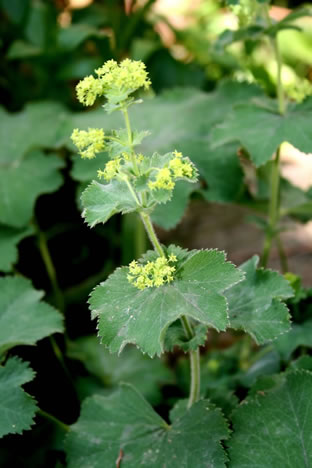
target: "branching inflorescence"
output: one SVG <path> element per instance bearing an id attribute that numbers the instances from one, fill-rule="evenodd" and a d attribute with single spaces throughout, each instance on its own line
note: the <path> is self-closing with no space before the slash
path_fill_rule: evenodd
<path id="1" fill-rule="evenodd" d="M 142 88 L 148 89 L 151 83 L 143 62 L 126 59 L 119 64 L 113 60 L 108 61 L 101 67 L 95 71 L 97 78 L 93 76 L 88 76 L 77 85 L 77 97 L 82 104 L 88 106 L 93 105 L 96 98 L 102 96 L 106 98 L 106 102 L 103 107 L 109 112 L 119 110 L 124 114 L 126 129 L 116 130 L 107 135 L 102 129 L 74 130 L 71 137 L 82 158 L 92 159 L 99 153 L 107 151 L 110 157 L 103 169 L 99 168 L 97 174 L 100 179 L 107 183 L 115 181 L 126 183 L 130 195 L 136 203 L 139 214 L 149 216 L 154 207 L 159 203 L 164 203 L 170 200 L 177 181 L 182 179 L 194 183 L 197 179 L 197 170 L 188 157 L 184 157 L 181 152 L 175 151 L 163 155 L 155 154 L 147 156 L 135 151 L 135 148 L 149 132 L 132 132 L 127 110 L 130 105 L 141 102 L 130 95 Z M 128 279 L 131 284 L 139 289 L 161 286 L 172 281 L 175 269 L 172 264 L 177 260 L 172 254 L 168 259 L 161 255 L 156 261 L 141 265 L 135 262 L 130 263 Z M 162 250 L 158 249 L 159 255 Z"/>

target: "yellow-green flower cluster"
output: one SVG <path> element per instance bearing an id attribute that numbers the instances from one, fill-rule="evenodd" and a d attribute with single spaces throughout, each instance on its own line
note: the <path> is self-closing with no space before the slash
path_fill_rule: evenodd
<path id="1" fill-rule="evenodd" d="M 72 132 L 71 139 L 78 149 L 80 155 L 83 158 L 91 159 L 95 157 L 97 153 L 101 152 L 105 149 L 104 132 L 102 129 L 97 129 L 89 128 L 88 131 L 80 130 L 76 129 Z"/>
<path id="2" fill-rule="evenodd" d="M 134 61 L 129 59 L 125 59 L 118 65 L 117 61 L 111 60 L 107 61 L 103 66 L 96 70 L 96 73 L 105 89 L 107 91 L 111 89 L 117 89 L 128 93 L 133 92 L 141 87 L 148 89 L 151 83 L 148 77 L 145 64 L 140 61 Z"/>
<path id="3" fill-rule="evenodd" d="M 102 177 L 108 181 L 112 180 L 117 174 L 118 173 L 120 168 L 121 158 L 116 158 L 107 162 L 105 166 L 104 171 L 100 170 L 97 171 L 98 177 L 102 179 Z"/>
<path id="4" fill-rule="evenodd" d="M 76 87 L 77 97 L 80 103 L 86 106 L 90 106 L 93 105 L 97 97 L 103 94 L 103 87 L 100 81 L 93 76 L 89 75 L 79 82 Z"/>
<path id="5" fill-rule="evenodd" d="M 287 87 L 286 90 L 287 95 L 292 99 L 297 102 L 300 103 L 307 97 L 312 95 L 312 83 L 306 79 L 305 79 L 297 83 L 296 83 Z"/>
<path id="6" fill-rule="evenodd" d="M 105 95 L 108 99 L 111 97 L 118 100 L 123 100 L 127 98 L 129 94 L 135 91 L 141 87 L 148 89 L 151 83 L 144 63 L 140 61 L 134 61 L 129 59 L 125 59 L 119 64 L 113 60 L 109 60 L 101 67 L 96 70 L 97 78 L 91 75 L 80 81 L 76 88 L 78 101 L 87 106 L 93 105 L 97 97 Z"/>
<path id="7" fill-rule="evenodd" d="M 188 158 L 183 158 L 182 153 L 177 151 L 172 152 L 174 156 L 169 162 L 168 167 L 166 167 L 159 169 L 155 180 L 148 183 L 150 190 L 163 189 L 171 191 L 175 186 L 175 180 L 181 178 L 193 178 L 195 174 L 193 166 Z"/>
<path id="8" fill-rule="evenodd" d="M 132 284 L 137 288 L 141 290 L 152 287 L 159 287 L 174 280 L 174 276 L 173 275 L 176 269 L 175 266 L 169 265 L 178 261 L 175 255 L 171 254 L 168 258 L 164 257 L 159 257 L 154 261 L 150 261 L 145 265 L 141 265 L 136 261 L 132 261 L 129 266 L 129 273 L 127 276 L 128 281 Z"/>

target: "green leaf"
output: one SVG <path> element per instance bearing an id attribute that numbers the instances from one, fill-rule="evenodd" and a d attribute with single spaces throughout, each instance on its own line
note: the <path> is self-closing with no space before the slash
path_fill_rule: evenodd
<path id="1" fill-rule="evenodd" d="M 31 149 L 40 147 L 51 148 L 59 148 L 69 137 L 71 130 L 68 120 L 69 114 L 61 104 L 54 102 L 45 101 L 47 102 L 37 102 L 26 105 L 23 111 L 16 113 L 9 113 L 0 107 L 0 116 L 1 120 L 0 135 L 1 142 L 0 151 L 0 167 L 17 161 L 21 159 L 25 153 Z"/>
<path id="2" fill-rule="evenodd" d="M 59 28 L 58 33 L 58 42 L 59 46 L 67 51 L 72 51 L 76 48 L 87 39 L 91 37 L 101 37 L 102 33 L 98 29 L 87 24 L 72 24 L 64 28 L 64 27 Z"/>
<path id="3" fill-rule="evenodd" d="M 35 202 L 38 196 L 44 193 L 49 193 L 55 191 L 61 186 L 63 179 L 59 171 L 64 165 L 63 161 L 56 155 L 52 154 L 46 155 L 39 151 L 34 151 L 27 154 L 21 159 L 17 160 L 12 159 L 10 162 L 0 163 L 0 221 L 5 224 L 16 227 L 23 227 L 29 222 L 32 216 Z"/>
<path id="4" fill-rule="evenodd" d="M 12 43 L 12 44 L 9 49 L 7 55 L 8 60 L 22 59 L 39 56 L 43 53 L 42 49 L 34 45 L 29 43 L 22 40 L 17 40 Z"/>
<path id="5" fill-rule="evenodd" d="M 197 188 L 194 185 L 184 181 L 179 181 L 175 186 L 173 191 L 172 198 L 165 205 L 161 204 L 157 205 L 153 212 L 151 216 L 154 223 L 164 229 L 173 229 L 180 221 L 183 215 L 188 204 L 190 194 Z"/>
<path id="6" fill-rule="evenodd" d="M 279 335 L 290 330 L 289 316 L 287 306 L 280 301 L 293 296 L 293 290 L 286 279 L 278 273 L 270 270 L 257 269 L 259 260 L 256 255 L 239 268 L 246 273 L 245 279 L 239 284 L 235 285 L 225 293 L 229 304 L 230 326 L 235 329 L 243 329 L 253 337 L 257 343 L 261 344 L 274 339 Z"/>
<path id="7" fill-rule="evenodd" d="M 33 380 L 35 374 L 29 366 L 27 362 L 22 361 L 16 357 L 9 358 L 4 367 L 0 365 L 0 438 L 7 434 L 21 434 L 23 430 L 29 429 L 33 423 L 33 419 L 37 408 L 35 400 L 21 388 L 22 385 Z"/>
<path id="8" fill-rule="evenodd" d="M 283 360 L 287 361 L 290 357 L 293 352 L 300 346 L 312 347 L 312 320 L 308 320 L 302 324 L 292 324 L 291 329 L 287 334 L 279 337 L 274 343 L 275 348 L 280 354 Z"/>
<path id="9" fill-rule="evenodd" d="M 311 403 L 312 385 L 312 373 L 305 371 L 294 371 L 286 374 L 281 383 L 267 392 L 261 392 L 253 399 L 247 399 L 233 414 L 233 434 L 229 444 L 230 468 L 255 468 L 280 467 L 284 466 L 293 467 L 310 467 L 312 463 L 312 407 Z"/>
<path id="10" fill-rule="evenodd" d="M 99 223 L 104 223 L 112 216 L 117 213 L 128 213 L 137 210 L 137 205 L 125 183 L 113 179 L 109 184 L 101 184 L 95 181 L 92 182 L 82 194 L 81 198 L 83 209 L 82 215 L 89 226 L 92 227 Z"/>
<path id="11" fill-rule="evenodd" d="M 221 468 L 225 467 L 226 456 L 221 446 L 220 441 L 228 438 L 228 428 L 220 410 L 211 408 L 210 404 L 204 400 L 195 403 L 190 410 L 181 412 L 170 426 L 161 418 L 133 387 L 128 385 L 122 385 L 121 389 L 108 397 L 96 396 L 89 398 L 83 403 L 80 417 L 77 423 L 72 426 L 66 442 L 66 448 L 68 463 L 68 468 L 99 468 L 115 466 L 118 456 L 122 458 L 121 465 L 126 468 L 136 468 L 140 466 L 147 466 L 151 468 L 169 467 L 176 468 L 203 468 L 207 467 L 216 468 Z"/>
<path id="12" fill-rule="evenodd" d="M 33 289 L 30 281 L 22 277 L 5 277 L 0 279 L 0 354 L 17 345 L 33 345 L 39 340 L 53 333 L 59 332 L 63 332 L 62 315 L 52 307 L 45 303 L 40 301 L 44 293 Z"/>
<path id="13" fill-rule="evenodd" d="M 72 158 L 73 166 L 71 172 L 71 177 L 75 180 L 82 182 L 89 182 L 97 178 L 97 171 L 104 168 L 106 164 L 110 159 L 107 153 L 101 153 L 96 156 L 98 157 L 88 160 L 84 159 L 77 155 L 74 155 Z"/>
<path id="14" fill-rule="evenodd" d="M 221 53 L 222 49 L 234 43 L 234 42 L 250 40 L 257 40 L 261 38 L 265 31 L 265 29 L 262 25 L 258 25 L 254 24 L 247 27 L 236 30 L 228 29 L 224 30 L 219 36 L 213 46 L 217 50 L 215 51 Z"/>
<path id="15" fill-rule="evenodd" d="M 2 225 L 0 225 L 0 271 L 7 272 L 11 272 L 13 265 L 17 262 L 18 256 L 17 244 L 23 239 L 33 234 L 33 229 L 30 227 L 23 229 L 17 229 Z"/>
<path id="16" fill-rule="evenodd" d="M 280 21 L 275 24 L 269 28 L 268 29 L 268 33 L 271 35 L 276 35 L 280 30 L 287 29 L 291 29 L 296 28 L 300 30 L 298 27 L 291 24 L 294 21 L 303 17 L 305 17 L 312 16 L 312 9 L 310 8 L 299 8 L 301 9 L 294 10 Z"/>
<path id="17" fill-rule="evenodd" d="M 157 403 L 161 400 L 160 387 L 161 384 L 172 382 L 172 376 L 169 370 L 160 359 L 151 359 L 147 356 L 142 355 L 135 347 L 127 346 L 121 356 L 111 355 L 100 343 L 96 336 L 82 337 L 70 344 L 68 352 L 69 357 L 80 360 L 91 374 L 95 375 L 106 387 L 113 388 L 117 386 L 120 382 L 126 382 L 134 385 L 142 394 L 146 398 L 153 404 Z"/>
<path id="18" fill-rule="evenodd" d="M 280 144 L 286 141 L 290 143 L 300 150 L 307 153 L 312 152 L 312 135 L 310 129 L 310 121 L 312 113 L 312 98 L 308 98 L 300 104 L 294 103 L 289 103 L 285 115 L 280 115 L 277 110 L 276 106 L 269 99 L 263 99 L 256 102 L 237 105 L 228 115 L 223 123 L 216 127 L 212 133 L 212 144 L 216 147 L 232 141 L 238 141 L 249 153 L 252 160 L 257 167 L 269 161 Z"/>
<path id="19" fill-rule="evenodd" d="M 196 160 L 196 166 L 207 184 L 207 188 L 202 191 L 204 198 L 213 202 L 232 202 L 238 199 L 242 192 L 244 185 L 243 179 L 244 175 L 238 157 L 238 145 L 235 143 L 226 144 L 219 148 L 212 149 L 209 142 L 209 150 L 207 146 L 206 152 L 200 153 L 199 151 Z"/>
<path id="20" fill-rule="evenodd" d="M 174 253 L 178 258 L 174 281 L 158 288 L 147 288 L 140 291 L 127 280 L 128 267 L 119 268 L 104 282 L 99 285 L 91 294 L 90 303 L 93 316 L 99 316 L 98 322 L 99 334 L 103 343 L 108 347 L 111 352 L 121 352 L 127 343 L 134 343 L 144 352 L 152 356 L 156 354 L 160 355 L 164 349 L 164 339 L 168 326 L 183 315 L 188 316 L 199 322 L 213 327 L 219 330 L 225 330 L 228 325 L 227 306 L 223 291 L 242 279 L 243 274 L 230 263 L 225 261 L 225 253 L 214 250 L 193 251 L 189 252 L 170 246 L 166 254 Z M 141 261 L 148 261 L 155 260 L 158 255 L 150 250 Z"/>

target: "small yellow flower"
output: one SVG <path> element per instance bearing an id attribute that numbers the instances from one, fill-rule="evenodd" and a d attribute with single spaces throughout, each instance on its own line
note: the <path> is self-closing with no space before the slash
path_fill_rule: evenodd
<path id="1" fill-rule="evenodd" d="M 73 142 L 77 147 L 80 154 L 82 158 L 86 158 L 91 159 L 95 157 L 97 153 L 102 152 L 105 148 L 104 135 L 104 131 L 101 129 L 93 129 L 89 128 L 88 131 L 74 129 L 72 133 L 71 138 Z"/>
<path id="2" fill-rule="evenodd" d="M 97 97 L 105 95 L 109 100 L 110 96 L 115 99 L 118 95 L 121 101 L 126 99 L 128 95 L 140 88 L 148 89 L 151 84 L 144 62 L 138 61 L 134 61 L 129 59 L 125 59 L 119 64 L 113 60 L 109 60 L 101 67 L 96 70 L 97 78 L 92 75 L 89 75 L 79 82 L 76 88 L 78 100 L 85 106 L 93 105 Z"/>
<path id="3" fill-rule="evenodd" d="M 130 263 L 129 268 L 129 273 L 127 276 L 128 281 L 132 284 L 137 288 L 141 290 L 152 287 L 159 287 L 167 283 L 171 282 L 174 278 L 173 274 L 176 269 L 174 266 L 170 266 L 169 263 L 177 262 L 176 256 L 170 255 L 168 259 L 164 257 L 159 257 L 153 262 L 149 261 L 146 265 L 141 265 L 134 261 Z"/>
<path id="4" fill-rule="evenodd" d="M 100 178 L 104 178 L 108 181 L 112 180 L 116 175 L 119 171 L 120 167 L 121 158 L 116 158 L 106 163 L 104 171 L 100 170 L 98 170 L 98 177 Z"/>
<path id="5" fill-rule="evenodd" d="M 103 87 L 100 81 L 96 79 L 91 75 L 89 75 L 79 82 L 76 87 L 77 97 L 80 103 L 86 106 L 90 106 L 93 105 L 97 97 L 103 94 Z"/>
<path id="6" fill-rule="evenodd" d="M 175 185 L 174 181 L 172 180 L 172 176 L 170 171 L 169 168 L 164 167 L 158 171 L 155 181 L 151 181 L 147 184 L 151 190 L 160 189 L 169 190 L 169 191 L 173 190 L 173 189 Z"/>

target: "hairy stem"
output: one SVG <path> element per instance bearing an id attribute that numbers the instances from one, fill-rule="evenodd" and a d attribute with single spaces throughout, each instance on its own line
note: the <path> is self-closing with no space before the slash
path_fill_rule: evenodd
<path id="1" fill-rule="evenodd" d="M 277 38 L 277 34 L 270 38 L 271 43 L 274 53 L 277 66 L 277 87 L 278 109 L 280 114 L 283 115 L 286 109 L 283 89 L 282 82 L 282 59 Z M 272 26 L 272 21 L 269 12 L 269 5 L 265 5 L 265 14 L 267 23 L 269 27 Z"/>
<path id="2" fill-rule="evenodd" d="M 190 394 L 188 404 L 188 409 L 199 399 L 200 393 L 200 362 L 199 347 L 195 350 L 189 350 L 190 359 L 191 377 Z M 141 211 L 140 214 L 141 219 L 153 247 L 160 257 L 165 257 L 165 254 L 155 231 L 149 215 Z M 133 168 L 136 175 L 140 174 L 139 173 L 133 148 L 132 133 L 128 113 L 126 109 L 122 110 L 125 119 L 128 135 L 129 145 L 131 148 Z M 190 340 L 194 335 L 193 328 L 189 320 L 186 316 L 182 316 L 181 320 L 187 339 Z M 146 203 L 145 196 L 142 200 L 143 205 Z"/>
<path id="3" fill-rule="evenodd" d="M 275 159 L 274 159 L 271 172 L 270 197 L 269 208 L 269 229 L 267 230 L 264 245 L 263 252 L 261 260 L 261 266 L 266 267 L 267 265 L 272 246 L 273 240 L 275 239 L 278 225 L 279 217 L 279 195 L 280 173 L 280 146 L 276 153 Z"/>
<path id="4" fill-rule="evenodd" d="M 145 229 L 152 244 L 157 253 L 162 257 L 166 257 L 165 256 L 164 252 L 160 244 L 153 226 L 150 218 L 146 213 L 142 212 L 139 214 L 144 225 Z"/>
<path id="5" fill-rule="evenodd" d="M 122 109 L 122 112 L 124 116 L 127 132 L 129 145 L 131 149 L 131 161 L 133 165 L 134 171 L 136 175 L 139 175 L 139 171 L 136 160 L 135 155 L 133 148 L 133 140 L 128 111 L 127 109 Z"/>
<path id="6" fill-rule="evenodd" d="M 271 177 L 270 203 L 269 208 L 269 229 L 266 234 L 261 262 L 262 267 L 267 267 L 267 265 L 274 238 L 276 240 L 281 264 L 283 271 L 287 266 L 287 259 L 285 255 L 281 240 L 277 231 L 278 223 L 280 215 L 280 201 L 279 196 L 280 174 L 280 154 L 281 146 L 279 146 L 272 166 Z M 277 67 L 277 87 L 278 109 L 280 114 L 283 115 L 286 109 L 282 81 L 282 59 L 278 42 L 277 35 L 270 39 L 274 51 Z M 269 6 L 266 4 L 265 9 L 266 17 L 268 25 L 271 26 L 272 22 L 269 13 Z"/>
<path id="7" fill-rule="evenodd" d="M 199 400 L 200 394 L 200 360 L 199 347 L 195 350 L 190 350 L 189 354 L 190 356 L 190 364 L 191 380 L 190 393 L 188 403 L 188 408 L 190 408 L 193 404 Z M 190 340 L 194 335 L 193 328 L 189 320 L 186 316 L 182 316 L 181 320 L 187 339 Z"/>

